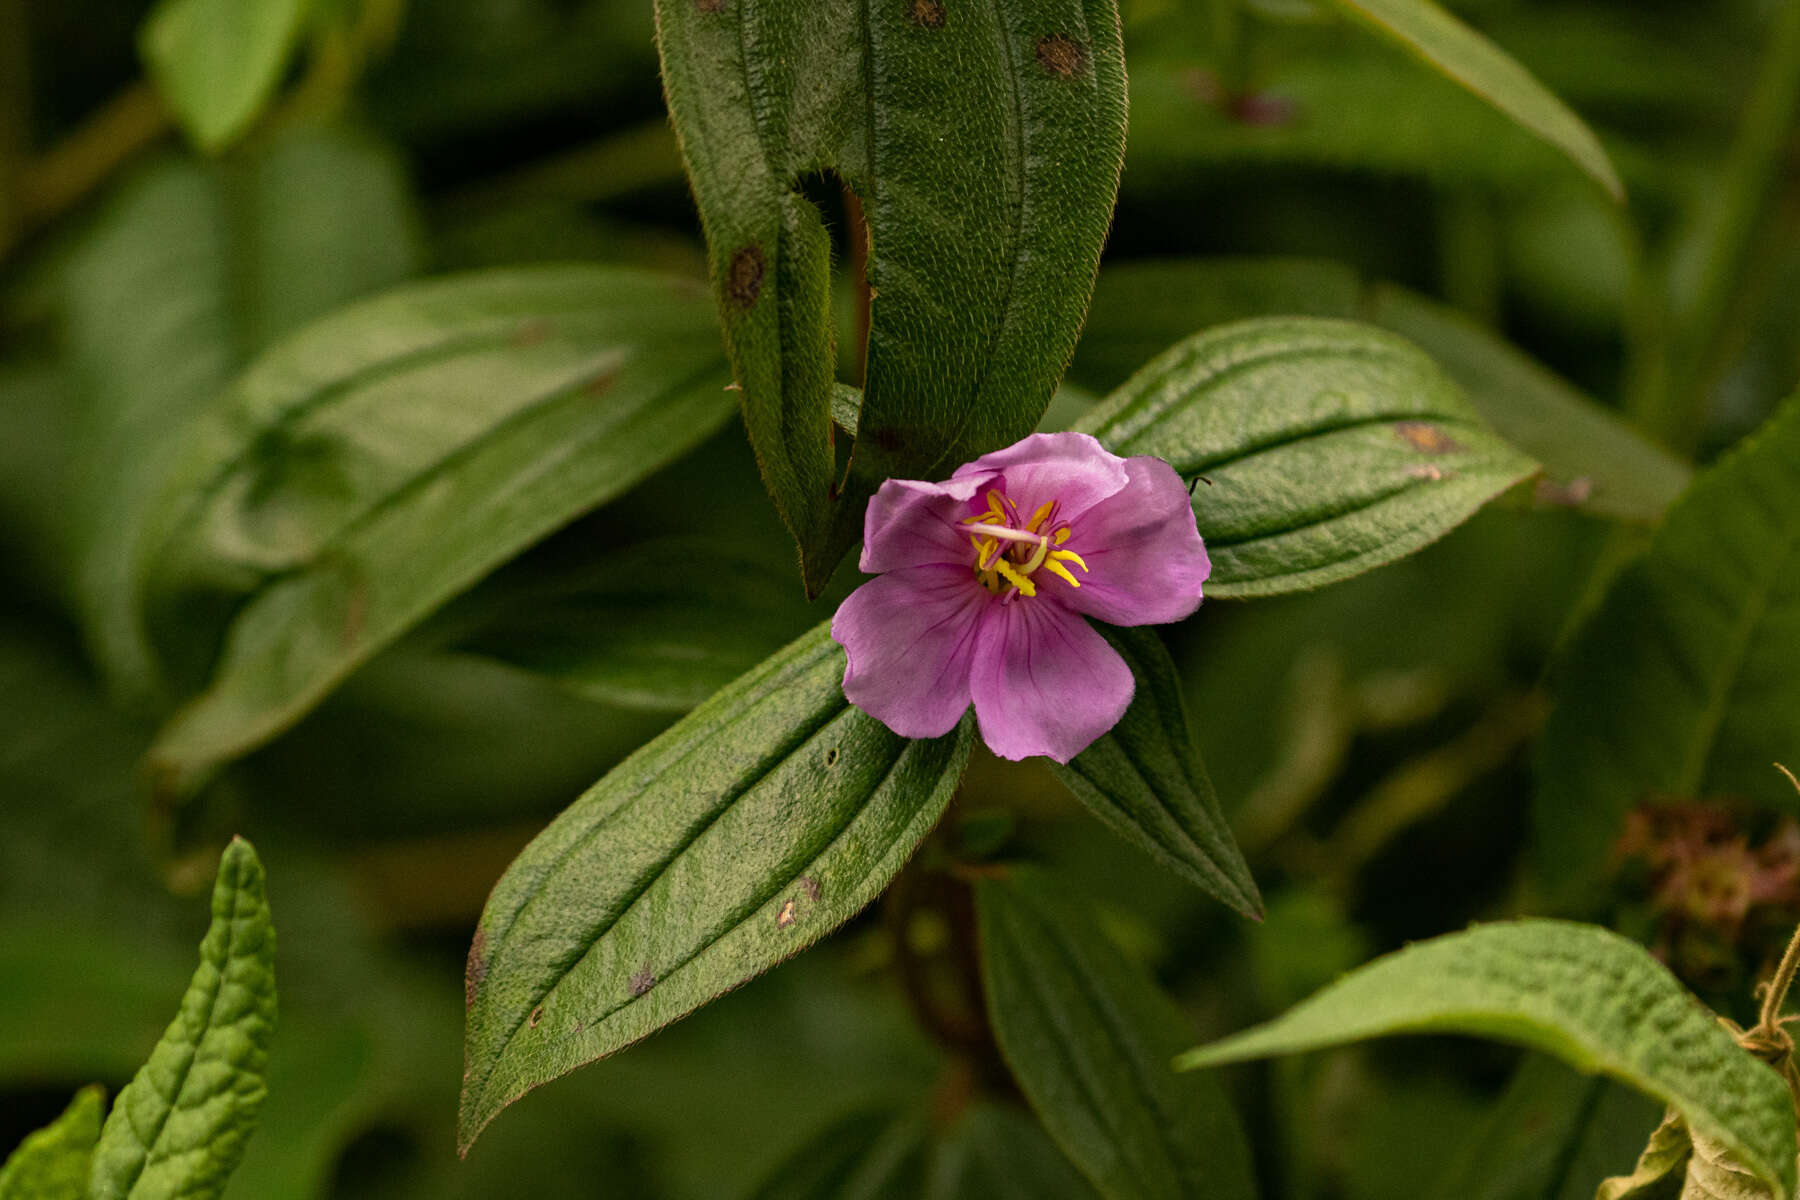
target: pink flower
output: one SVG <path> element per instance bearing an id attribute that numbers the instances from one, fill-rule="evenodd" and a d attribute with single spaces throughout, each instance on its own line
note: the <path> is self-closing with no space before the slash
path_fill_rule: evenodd
<path id="1" fill-rule="evenodd" d="M 849 701 L 902 736 L 927 739 L 950 731 L 973 702 L 982 737 L 997 755 L 1015 760 L 1039 754 L 1066 763 L 1119 721 L 1133 696 L 1134 678 L 1124 661 L 1084 619 L 1084 615 L 1115 625 L 1167 623 L 1195 612 L 1211 569 L 1185 486 L 1170 465 L 1153 457 L 1118 458 L 1086 433 L 1036 434 L 960 468 L 944 484 L 890 479 L 867 507 L 861 570 L 878 575 L 843 602 L 832 621 L 832 635 L 848 654 L 844 690 Z"/>

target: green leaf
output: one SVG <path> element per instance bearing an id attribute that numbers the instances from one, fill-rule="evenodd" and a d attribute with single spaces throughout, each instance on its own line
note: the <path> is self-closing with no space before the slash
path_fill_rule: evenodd
<path id="1" fill-rule="evenodd" d="M 1100 628 L 1131 668 L 1137 685 L 1133 700 L 1121 721 L 1067 765 L 1051 764 L 1053 772 L 1101 821 L 1163 865 L 1245 915 L 1261 919 L 1261 898 L 1190 736 L 1177 673 L 1159 636 L 1148 628 Z"/>
<path id="2" fill-rule="evenodd" d="M 105 1109 L 103 1089 L 96 1085 L 81 1089 L 61 1116 L 50 1125 L 29 1135 L 0 1167 L 0 1200 L 85 1200 L 91 1159 L 99 1137 Z"/>
<path id="3" fill-rule="evenodd" d="M 1177 1066 L 1188 1069 L 1318 1049 L 1396 1033 L 1464 1033 L 1518 1043 L 1556 1056 L 1581 1070 L 1614 1077 L 1678 1110 L 1694 1129 L 1715 1140 L 1769 1186 L 1777 1200 L 1794 1196 L 1795 1144 L 1793 1104 L 1779 1075 L 1744 1051 L 1708 1011 L 1640 946 L 1604 929 L 1562 921 L 1526 920 L 1486 925 L 1419 943 L 1362 967 L 1275 1020 L 1180 1057 Z"/>
<path id="4" fill-rule="evenodd" d="M 1168 1061 L 1192 1036 L 1192 1029 L 1174 1004 L 1125 959 L 1053 878 L 1029 868 L 1016 867 L 980 880 L 976 887 L 983 975 L 989 1018 L 1006 1061 L 1047 1128 L 1083 1172 L 1109 1197 L 1252 1197 L 1256 1194 L 1244 1134 L 1216 1079 L 1172 1074 Z"/>
<path id="5" fill-rule="evenodd" d="M 466 1061 L 459 1139 L 465 1150 L 496 1113 L 532 1088 L 642 1038 L 802 949 L 859 911 L 882 890 L 942 814 L 968 755 L 972 725 L 930 742 L 902 739 L 848 704 L 842 693 L 843 656 L 823 624 L 737 680 L 603 778 L 528 846 L 493 890 L 474 938 L 468 963 Z"/>
<path id="6" fill-rule="evenodd" d="M 731 415 L 710 307 L 699 289 L 680 280 L 619 269 L 567 267 L 487 273 L 409 286 L 319 321 L 271 350 L 236 383 L 215 414 L 189 434 L 188 453 L 157 514 L 160 614 L 176 625 L 210 589 L 243 594 L 209 687 L 164 727 L 149 755 L 165 787 L 188 788 L 214 766 L 284 731 L 368 658 L 507 559 L 694 446 Z"/>
<path id="7" fill-rule="evenodd" d="M 140 34 L 140 50 L 151 75 L 178 121 L 193 142 L 210 153 L 222 150 L 245 131 L 272 96 L 287 65 L 311 7 L 311 0 L 161 0 L 146 19 Z"/>
<path id="8" fill-rule="evenodd" d="M 1193 506 L 1214 567 L 1207 591 L 1214 596 L 1265 596 L 1322 586 L 1396 560 L 1439 538 L 1491 498 L 1530 475 L 1537 467 L 1488 431 L 1454 384 L 1411 344 L 1375 328 L 1343 321 L 1290 318 L 1240 322 L 1188 338 L 1148 365 L 1078 424 L 1121 455 L 1156 455 L 1196 483 Z"/>
<path id="9" fill-rule="evenodd" d="M 212 922 L 201 946 L 201 963 L 182 999 L 180 1011 L 144 1066 L 121 1093 L 102 1131 L 94 1159 L 89 1193 L 93 1200 L 209 1199 L 221 1194 L 254 1129 L 267 1091 L 263 1075 L 276 1022 L 275 939 L 262 866 L 249 842 L 234 838 L 222 856 L 212 898 Z"/>
<path id="10" fill-rule="evenodd" d="M 808 591 L 819 592 L 845 548 L 860 534 L 865 500 L 889 476 L 928 477 L 1031 432 L 1049 399 L 1076 338 L 1115 196 L 1124 144 L 1125 79 L 1114 0 L 1000 0 L 983 6 L 924 0 L 869 5 L 823 0 L 764 5 L 738 0 L 658 0 L 656 7 L 666 93 L 708 238 L 714 284 L 749 433 L 777 508 L 800 544 Z M 871 237 L 871 322 L 859 436 L 843 479 L 832 446 L 831 403 L 836 366 L 830 306 L 830 245 L 821 215 L 799 190 L 803 177 L 832 172 L 861 197 Z"/>
<path id="11" fill-rule="evenodd" d="M 1792 755 L 1800 722 L 1800 658 L 1795 651 L 1800 619 L 1800 398 L 1790 399 L 1767 425 L 1703 473 L 1675 507 L 1643 556 L 1625 567 L 1568 646 L 1555 674 L 1557 701 L 1543 732 L 1535 813 L 1543 877 L 1556 893 L 1570 898 L 1592 886 L 1629 809 L 1645 800 L 1741 797 L 1778 810 L 1794 811 L 1795 792 L 1770 764 Z"/>
<path id="12" fill-rule="evenodd" d="M 77 556 L 76 590 L 90 648 L 113 688 L 139 702 L 167 703 L 162 653 L 144 627 L 148 521 L 160 485 L 187 445 L 194 423 L 213 408 L 239 364 L 272 337 L 362 294 L 398 281 L 414 270 L 419 254 L 415 220 L 401 167 L 389 149 L 365 138 L 327 129 L 284 138 L 225 164 L 166 159 L 130 179 L 77 246 L 60 281 L 61 323 L 87 412 L 71 479 Z M 217 633 L 188 613 L 183 639 L 208 641 Z"/>
<path id="13" fill-rule="evenodd" d="M 1032 1119 L 1016 1109 L 989 1103 L 972 1106 L 939 1145 L 923 1187 L 913 1193 L 927 1200 L 1097 1200 L 1096 1193 Z"/>
<path id="14" fill-rule="evenodd" d="M 687 711 L 783 646 L 812 622 L 789 575 L 728 542 L 697 538 L 671 538 L 644 543 L 538 585 L 528 584 L 506 589 L 492 619 L 458 644 L 464 649 L 495 657 L 552 678 L 585 698 L 625 707 L 674 712 Z"/>
<path id="15" fill-rule="evenodd" d="M 919 1194 L 919 1183 L 929 1145 L 923 1121 L 880 1112 L 861 1112 L 835 1121 L 802 1144 L 750 1193 L 751 1200 L 841 1200 L 847 1196 L 862 1200 L 911 1200 Z"/>
<path id="16" fill-rule="evenodd" d="M 1579 118 L 1510 56 L 1431 0 L 1325 0 L 1329 4 L 1397 44 L 1565 154 L 1618 201 L 1624 200 L 1624 189 L 1598 140 Z"/>

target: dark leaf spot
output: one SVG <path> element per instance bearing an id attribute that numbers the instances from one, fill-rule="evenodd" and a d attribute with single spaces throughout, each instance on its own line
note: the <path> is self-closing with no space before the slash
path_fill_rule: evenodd
<path id="1" fill-rule="evenodd" d="M 1403 441 L 1421 453 L 1437 455 L 1462 452 L 1465 448 L 1436 425 L 1430 422 L 1409 420 L 1395 423 L 1394 432 Z"/>
<path id="2" fill-rule="evenodd" d="M 911 0 L 911 19 L 916 25 L 930 29 L 942 28 L 946 21 L 946 13 L 942 0 Z"/>
<path id="3" fill-rule="evenodd" d="M 735 308 L 746 309 L 755 303 L 759 296 L 764 274 L 764 257 L 760 247 L 753 244 L 735 251 L 728 266 L 724 287 L 726 298 Z"/>
<path id="4" fill-rule="evenodd" d="M 539 1005 L 530 1012 L 528 1022 L 529 1028 L 534 1029 L 538 1027 L 544 1014 L 543 1006 Z"/>
<path id="5" fill-rule="evenodd" d="M 1548 478 L 1540 478 L 1535 485 L 1535 497 L 1540 503 L 1565 507 L 1579 506 L 1589 500 L 1593 494 L 1594 484 L 1590 478 L 1581 475 L 1565 483 L 1558 483 Z"/>
<path id="6" fill-rule="evenodd" d="M 790 897 L 783 905 L 777 914 L 776 923 L 778 928 L 784 929 L 794 924 L 796 917 L 796 901 Z"/>
<path id="7" fill-rule="evenodd" d="M 628 981 L 628 985 L 631 995 L 635 998 L 643 996 L 655 986 L 656 978 L 647 964 L 631 975 Z"/>
<path id="8" fill-rule="evenodd" d="M 515 346 L 526 347 L 537 345 L 547 340 L 554 331 L 554 325 L 549 319 L 540 317 L 525 321 L 515 331 L 512 339 Z"/>
<path id="9" fill-rule="evenodd" d="M 488 969 L 486 954 L 486 931 L 478 927 L 473 936 L 465 968 L 465 1009 L 472 1007 L 481 984 L 484 980 Z"/>
<path id="10" fill-rule="evenodd" d="M 1080 43 L 1060 34 L 1041 36 L 1035 44 L 1036 59 L 1041 67 L 1048 72 L 1062 78 L 1071 78 L 1081 71 L 1087 64 L 1087 51 Z"/>
<path id="11" fill-rule="evenodd" d="M 823 890 L 817 880 L 810 876 L 802 876 L 799 882 L 809 899 L 815 902 L 819 900 Z"/>
<path id="12" fill-rule="evenodd" d="M 605 394 L 610 388 L 616 379 L 618 372 L 617 368 L 611 368 L 591 378 L 584 383 L 581 390 L 589 397 L 598 397 Z"/>
<path id="13" fill-rule="evenodd" d="M 714 14 L 724 11 L 724 0 L 696 0 L 696 8 L 700 13 Z"/>
<path id="14" fill-rule="evenodd" d="M 837 747 L 833 747 L 827 750 L 824 761 L 827 768 L 835 766 L 839 756 L 839 751 Z"/>

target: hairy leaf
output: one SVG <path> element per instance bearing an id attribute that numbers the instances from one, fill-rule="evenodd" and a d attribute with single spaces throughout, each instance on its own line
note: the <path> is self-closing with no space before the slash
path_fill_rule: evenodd
<path id="1" fill-rule="evenodd" d="M 1193 336 L 1152 362 L 1078 423 L 1119 454 L 1160 456 L 1195 481 L 1193 508 L 1214 565 L 1208 592 L 1216 596 L 1264 596 L 1321 586 L 1394 561 L 1442 536 L 1488 500 L 1531 474 L 1537 466 L 1489 432 L 1453 383 L 1410 343 L 1372 327 L 1343 321 L 1291 318 L 1246 321 Z"/>
<path id="2" fill-rule="evenodd" d="M 209 589 L 242 596 L 209 687 L 165 726 L 150 753 L 164 786 L 178 788 L 286 729 L 370 656 L 510 557 L 698 443 L 730 415 L 712 316 L 700 290 L 679 280 L 618 269 L 566 267 L 493 272 L 414 285 L 347 309 L 280 343 L 237 381 L 217 414 L 198 427 L 158 517 L 161 612 L 176 624 Z"/>
<path id="3" fill-rule="evenodd" d="M 1792 1101 L 1779 1075 L 1741 1049 L 1715 1018 L 1639 945 L 1601 928 L 1561 921 L 1527 920 L 1482 926 L 1418 943 L 1357 970 L 1275 1020 L 1180 1057 L 1178 1067 L 1189 1069 L 1328 1047 L 1396 1033 L 1464 1033 L 1510 1041 L 1555 1055 L 1579 1069 L 1617 1078 L 1677 1110 L 1695 1130 L 1714 1140 L 1768 1186 L 1776 1200 L 1794 1196 L 1795 1139 Z"/>
<path id="4" fill-rule="evenodd" d="M 165 100 L 192 141 L 207 151 L 219 151 L 243 134 L 276 90 L 314 0 L 160 0 L 145 21 L 140 38 L 141 53 Z"/>
<path id="5" fill-rule="evenodd" d="M 1101 628 L 1101 632 L 1131 667 L 1137 687 L 1131 704 L 1121 721 L 1065 766 L 1052 763 L 1052 770 L 1103 823 L 1171 870 L 1247 916 L 1261 918 L 1261 898 L 1191 739 L 1175 667 L 1158 634 L 1146 628 Z"/>
<path id="6" fill-rule="evenodd" d="M 212 898 L 212 922 L 201 946 L 201 962 L 173 1020 L 146 1064 L 120 1094 L 104 1127 L 94 1156 L 90 1188 L 92 1200 L 208 1200 L 221 1194 L 256 1124 L 267 1090 L 263 1075 L 276 1022 L 275 939 L 263 869 L 250 843 L 235 838 L 222 856 Z"/>
<path id="7" fill-rule="evenodd" d="M 1000 0 L 975 6 L 948 0 L 904 0 L 876 5 L 814 0 L 767 5 L 738 0 L 658 0 L 656 10 L 666 92 L 708 238 L 714 285 L 750 436 L 775 503 L 800 544 L 807 589 L 816 594 L 861 527 L 864 502 L 887 476 L 929 477 L 1032 431 L 1074 344 L 1111 212 L 1124 145 L 1125 79 L 1114 0 Z M 831 405 L 836 362 L 830 309 L 829 242 L 821 215 L 799 190 L 804 177 L 831 172 L 861 198 L 870 236 L 871 321 L 859 432 L 844 480 L 833 455 Z"/>
<path id="8" fill-rule="evenodd" d="M 105 1111 L 104 1090 L 97 1085 L 81 1089 L 61 1116 L 49 1126 L 30 1134 L 0 1167 L 0 1200 L 85 1200 L 91 1161 Z"/>
<path id="9" fill-rule="evenodd" d="M 941 815 L 967 758 L 973 724 L 932 742 L 904 740 L 848 704 L 842 692 L 843 654 L 821 625 L 746 674 L 620 765 L 573 804 L 515 860 L 488 900 L 468 958 L 466 1063 L 459 1138 L 465 1150 L 496 1113 L 530 1089 L 642 1038 L 802 949 L 860 910 L 887 884 Z"/>
<path id="10" fill-rule="evenodd" d="M 1766 426 L 1706 471 L 1671 512 L 1646 553 L 1617 574 L 1604 599 L 1570 643 L 1556 673 L 1558 700 L 1544 731 L 1535 811 L 1544 876 L 1565 897 L 1592 883 L 1630 808 L 1644 801 L 1737 797 L 1792 811 L 1796 794 L 1770 763 L 1792 757 L 1800 721 L 1800 677 L 1793 650 L 1800 635 L 1800 399 L 1792 399 Z"/>
<path id="11" fill-rule="evenodd" d="M 1510 56 L 1431 0 L 1326 0 L 1330 5 L 1374 29 L 1564 153 L 1619 201 L 1624 199 L 1623 186 L 1597 139 L 1581 120 Z"/>
<path id="12" fill-rule="evenodd" d="M 1053 1136 L 1080 1168 L 1109 1198 L 1210 1196 L 1219 1200 L 1256 1196 L 1247 1145 L 1235 1114 L 1215 1079 L 1171 1073 L 1168 1061 L 1193 1035 L 1176 1006 L 1123 957 L 1054 879 L 1031 868 L 1014 867 L 979 882 L 976 891 L 983 973 L 990 1022 L 1012 1073 Z"/>

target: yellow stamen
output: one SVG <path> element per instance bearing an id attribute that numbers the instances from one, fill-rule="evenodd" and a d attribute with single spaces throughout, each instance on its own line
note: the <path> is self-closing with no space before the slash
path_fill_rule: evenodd
<path id="1" fill-rule="evenodd" d="M 1042 568 L 1060 577 L 1074 587 L 1078 589 L 1081 585 L 1061 562 L 1055 561 L 1047 561 Z"/>
<path id="2" fill-rule="evenodd" d="M 1053 506 L 1053 502 L 1046 502 L 1037 509 L 1025 526 L 1026 531 L 1034 533 L 1038 532 L 1038 527 L 1048 515 Z"/>
<path id="3" fill-rule="evenodd" d="M 1065 526 L 1056 531 L 1051 540 L 1057 545 L 1061 545 L 1068 540 L 1070 533 L 1069 527 Z"/>
<path id="4" fill-rule="evenodd" d="M 1074 562 L 1085 573 L 1091 573 L 1087 565 L 1076 552 L 1068 550 L 1061 550 L 1050 553 L 1050 557 L 1057 560 Z"/>
<path id="5" fill-rule="evenodd" d="M 1002 557 L 994 562 L 994 568 L 1015 587 L 1024 597 L 1033 597 L 1036 593 L 1036 587 L 1027 576 L 1019 573 Z"/>

